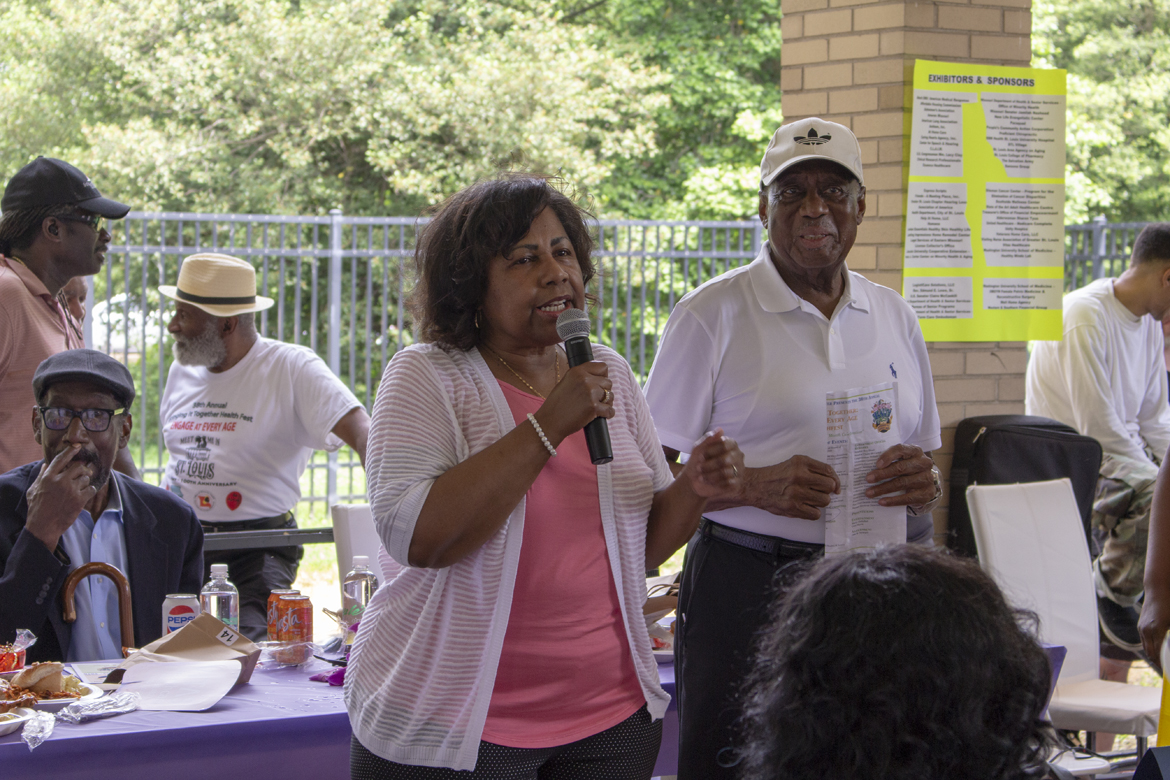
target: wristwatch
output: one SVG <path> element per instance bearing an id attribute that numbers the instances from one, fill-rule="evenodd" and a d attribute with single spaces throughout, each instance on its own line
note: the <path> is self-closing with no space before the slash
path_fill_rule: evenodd
<path id="1" fill-rule="evenodd" d="M 937 464 L 932 464 L 931 471 L 931 475 L 934 487 L 934 495 L 929 501 L 924 504 L 907 506 L 908 513 L 913 516 L 920 516 L 929 513 L 941 498 L 943 493 L 941 474 Z"/>

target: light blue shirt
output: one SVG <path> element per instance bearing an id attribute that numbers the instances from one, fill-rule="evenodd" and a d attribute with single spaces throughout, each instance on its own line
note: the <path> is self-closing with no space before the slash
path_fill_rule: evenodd
<path id="1" fill-rule="evenodd" d="M 122 659 L 117 589 L 112 581 L 102 575 L 93 575 L 79 582 L 74 594 L 77 619 L 73 626 L 66 660 L 71 662 Z M 97 561 L 110 563 L 129 578 L 128 559 L 117 474 L 111 471 L 110 486 L 107 507 L 95 523 L 88 510 L 83 510 L 62 537 L 62 544 L 71 561 L 70 572 L 89 562 Z"/>

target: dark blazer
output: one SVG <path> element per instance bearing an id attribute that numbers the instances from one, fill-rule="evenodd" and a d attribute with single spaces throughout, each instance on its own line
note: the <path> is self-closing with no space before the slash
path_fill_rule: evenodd
<path id="1" fill-rule="evenodd" d="M 203 572 L 203 533 L 190 505 L 168 492 L 117 473 L 122 503 L 136 647 L 141 647 L 162 635 L 162 604 L 169 593 L 199 593 Z M 71 625 L 64 623 L 61 593 L 67 575 L 73 567 L 61 544 L 52 552 L 41 541 L 24 530 L 28 509 L 26 493 L 41 468 L 40 460 L 0 475 L 0 644 L 13 641 L 17 628 L 29 629 L 37 635 L 37 644 L 29 650 L 27 661 L 64 660 L 70 641 Z"/>

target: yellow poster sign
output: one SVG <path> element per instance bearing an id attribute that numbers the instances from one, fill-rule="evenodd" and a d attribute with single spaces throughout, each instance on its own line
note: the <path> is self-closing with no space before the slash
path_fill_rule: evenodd
<path id="1" fill-rule="evenodd" d="M 917 312 L 927 341 L 1013 341 L 1061 338 L 1064 249 L 1064 191 L 1066 71 L 936 62 L 917 60 L 915 67 L 908 154 L 903 295 Z"/>

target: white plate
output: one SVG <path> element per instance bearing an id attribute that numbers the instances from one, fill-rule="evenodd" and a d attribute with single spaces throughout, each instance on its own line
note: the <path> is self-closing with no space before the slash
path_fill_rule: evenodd
<path id="1" fill-rule="evenodd" d="M 33 714 L 33 710 L 28 708 L 19 708 L 0 716 L 0 736 L 9 734 L 21 728 L 24 722 L 28 720 Z M 4 719 L 6 715 L 14 715 L 18 717 Z"/>
<path id="2" fill-rule="evenodd" d="M 104 693 L 100 688 L 84 683 L 80 683 L 80 687 L 84 694 L 78 698 L 67 698 L 40 700 L 35 704 L 35 708 L 42 711 L 55 712 L 62 709 L 66 706 L 78 701 L 87 701 L 101 697 Z"/>
<path id="3" fill-rule="evenodd" d="M 656 649 L 652 651 L 656 661 L 660 664 L 668 663 L 672 663 L 674 659 L 674 654 L 672 649 L 666 649 L 658 650 Z"/>

